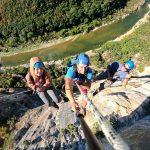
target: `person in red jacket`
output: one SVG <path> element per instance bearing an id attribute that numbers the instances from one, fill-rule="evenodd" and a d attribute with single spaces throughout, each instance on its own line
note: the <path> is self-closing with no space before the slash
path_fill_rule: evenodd
<path id="1" fill-rule="evenodd" d="M 32 89 L 34 92 L 38 92 L 37 93 L 44 103 L 49 106 L 50 105 L 48 100 L 45 95 L 45 92 L 49 93 L 48 94 L 52 99 L 54 103 L 58 103 L 58 98 L 54 91 L 55 90 L 53 86 L 52 87 L 52 82 L 51 78 L 49 74 L 45 69 L 45 67 L 42 61 L 39 57 L 32 57 L 30 60 L 30 71 L 27 73 L 26 78 L 27 83 L 28 87 Z"/>

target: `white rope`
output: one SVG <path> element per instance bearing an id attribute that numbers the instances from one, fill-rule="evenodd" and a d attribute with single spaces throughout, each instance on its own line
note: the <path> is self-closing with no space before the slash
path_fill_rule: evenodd
<path id="1" fill-rule="evenodd" d="M 130 150 L 129 146 L 127 145 L 121 137 L 110 124 L 103 116 L 94 105 L 90 99 L 89 99 L 87 95 L 84 94 L 80 88 L 80 86 L 76 83 L 77 86 L 82 96 L 84 96 L 84 97 L 87 101 L 89 107 L 91 111 L 97 119 L 99 122 L 102 130 L 105 135 L 106 138 L 111 145 L 115 150 Z"/>

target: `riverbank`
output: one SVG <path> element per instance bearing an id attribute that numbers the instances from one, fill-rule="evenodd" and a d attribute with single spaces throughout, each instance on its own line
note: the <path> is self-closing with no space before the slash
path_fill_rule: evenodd
<path id="1" fill-rule="evenodd" d="M 68 37 L 61 39 L 63 38 L 59 39 L 56 39 L 48 41 L 50 42 L 45 42 L 41 43 L 38 45 L 31 45 L 27 48 L 28 47 L 23 48 L 21 52 L 16 52 L 19 50 L 17 50 L 14 52 L 1 53 L 0 57 L 1 55 L 1 57 L 4 56 L 9 56 L 23 53 L 36 51 L 37 50 L 46 48 L 59 44 L 66 42 L 70 40 L 75 40 L 79 35 L 80 34 L 74 36 L 70 36 Z"/>
<path id="2" fill-rule="evenodd" d="M 148 20 L 150 17 L 149 13 L 150 15 L 150 9 L 144 16 L 144 17 L 139 20 L 131 29 L 132 30 L 130 30 L 124 34 L 118 37 L 114 40 L 112 41 L 120 41 L 131 34 L 132 33 L 138 28 L 142 25 L 148 22 L 150 20 Z"/>
<path id="3" fill-rule="evenodd" d="M 13 52 L 1 53 L 1 56 L 9 56 L 23 53 L 28 52 L 32 52 L 37 50 L 41 50 L 45 48 L 48 48 L 52 46 L 66 42 L 71 40 L 73 41 L 79 37 L 80 35 L 85 34 L 84 33 L 80 34 L 73 36 L 68 37 L 61 39 L 56 39 L 46 42 L 39 44 L 35 44 L 22 48 L 19 48 L 12 51 Z M 146 1 L 142 0 L 141 1 L 135 4 L 129 4 L 122 10 L 121 10 L 112 16 L 112 21 L 109 20 L 109 24 L 108 22 L 108 18 L 104 19 L 101 26 L 97 27 L 96 27 L 92 30 L 94 31 L 103 27 L 111 24 L 116 21 L 120 19 L 122 19 L 126 17 L 131 13 L 134 11 L 138 10 L 144 3 Z M 132 6 L 134 7 L 130 8 L 131 6 L 128 5 L 134 5 Z M 134 2 L 136 1 L 132 1 L 132 3 Z M 20 50 L 20 49 L 21 49 L 21 53 Z"/>

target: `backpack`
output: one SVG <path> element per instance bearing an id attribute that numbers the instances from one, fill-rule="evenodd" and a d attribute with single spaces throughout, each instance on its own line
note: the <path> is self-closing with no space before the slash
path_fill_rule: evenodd
<path id="1" fill-rule="evenodd" d="M 67 68 L 69 68 L 73 66 L 75 66 L 78 55 L 76 57 L 72 57 L 67 64 Z"/>

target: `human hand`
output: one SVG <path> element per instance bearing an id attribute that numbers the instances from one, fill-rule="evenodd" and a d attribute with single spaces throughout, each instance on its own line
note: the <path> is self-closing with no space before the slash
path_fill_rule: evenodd
<path id="1" fill-rule="evenodd" d="M 121 86 L 121 88 L 124 92 L 125 91 L 127 90 L 126 87 L 126 86 Z"/>
<path id="2" fill-rule="evenodd" d="M 36 90 L 36 86 L 34 84 L 31 88 L 33 91 L 34 93 Z"/>
<path id="3" fill-rule="evenodd" d="M 71 109 L 74 111 L 78 110 L 79 109 L 79 105 L 75 100 L 71 105 Z"/>
<path id="4" fill-rule="evenodd" d="M 43 85 L 42 87 L 38 87 L 36 90 L 39 92 L 44 92 L 45 91 L 45 87 Z"/>
<path id="5" fill-rule="evenodd" d="M 76 81 L 73 81 L 79 85 L 81 85 L 83 81 L 74 80 Z"/>
<path id="6" fill-rule="evenodd" d="M 36 86 L 34 84 L 31 88 L 32 90 L 32 94 L 35 94 L 36 92 Z"/>

